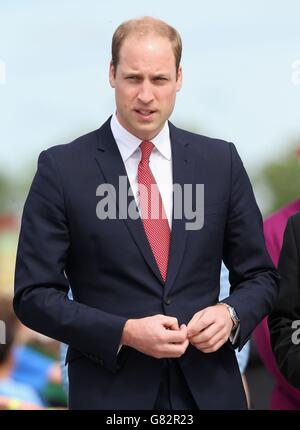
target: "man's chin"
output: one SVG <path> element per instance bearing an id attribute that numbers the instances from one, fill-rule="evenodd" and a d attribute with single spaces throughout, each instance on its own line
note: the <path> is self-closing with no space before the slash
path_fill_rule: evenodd
<path id="1" fill-rule="evenodd" d="M 157 124 L 153 124 L 147 123 L 149 124 L 135 124 L 134 130 L 133 134 L 143 140 L 150 140 L 154 138 L 161 130 L 163 127 L 163 125 Z"/>

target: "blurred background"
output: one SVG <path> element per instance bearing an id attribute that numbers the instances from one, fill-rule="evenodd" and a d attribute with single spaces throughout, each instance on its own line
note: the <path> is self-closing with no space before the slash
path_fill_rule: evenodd
<path id="1" fill-rule="evenodd" d="M 67 142 L 100 126 L 114 110 L 114 94 L 108 82 L 111 37 L 117 26 L 124 20 L 148 14 L 166 21 L 179 30 L 183 40 L 183 89 L 178 94 L 177 103 L 171 119 L 176 125 L 199 133 L 232 141 L 236 145 L 251 179 L 257 200 L 264 218 L 300 197 L 300 169 L 297 152 L 300 148 L 300 4 L 298 0 L 275 1 L 199 0 L 188 0 L 181 2 L 153 0 L 146 6 L 140 1 L 53 0 L 49 3 L 33 0 L 0 1 L 0 305 L 0 320 L 11 319 L 10 309 L 13 287 L 15 258 L 22 208 L 35 171 L 39 152 L 51 146 Z M 2 406 L 10 408 L 66 407 L 66 395 L 61 383 L 58 343 L 32 332 L 14 320 L 11 347 L 0 360 L 0 409 L 1 405 L 1 383 L 16 401 Z M 271 372 L 263 365 L 253 340 L 247 372 L 252 409 L 269 409 L 275 381 Z"/>

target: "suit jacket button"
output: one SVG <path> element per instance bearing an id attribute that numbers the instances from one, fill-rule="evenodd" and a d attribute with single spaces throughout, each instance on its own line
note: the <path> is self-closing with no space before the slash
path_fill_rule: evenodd
<path id="1" fill-rule="evenodd" d="M 172 302 L 170 298 L 166 297 L 164 300 L 165 304 L 170 305 L 171 303 Z"/>

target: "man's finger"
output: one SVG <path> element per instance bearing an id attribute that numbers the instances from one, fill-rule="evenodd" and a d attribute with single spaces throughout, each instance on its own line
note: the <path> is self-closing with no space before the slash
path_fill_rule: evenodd
<path id="1" fill-rule="evenodd" d="M 162 319 L 162 323 L 164 327 L 173 330 L 179 330 L 179 326 L 177 318 L 173 317 L 165 317 Z"/>
<path id="2" fill-rule="evenodd" d="M 208 327 L 213 324 L 213 321 L 208 321 L 205 315 L 201 314 L 199 318 L 193 322 L 189 323 L 188 328 L 188 337 L 190 338 L 199 333 Z"/>
<path id="3" fill-rule="evenodd" d="M 224 344 L 226 341 L 227 340 L 223 339 L 221 340 L 217 343 L 211 347 L 203 348 L 201 348 L 201 351 L 204 353 L 210 353 L 218 351 Z"/>
<path id="4" fill-rule="evenodd" d="M 188 330 L 186 325 L 185 324 L 181 324 L 180 328 L 180 332 L 181 330 L 185 335 L 187 339 Z"/>
<path id="5" fill-rule="evenodd" d="M 195 347 L 203 352 L 212 352 L 217 346 L 217 345 L 221 344 L 221 345 L 227 341 L 227 338 L 223 335 L 217 334 L 217 335 L 210 339 L 204 342 L 195 343 L 195 344 L 191 342 Z"/>
<path id="6" fill-rule="evenodd" d="M 168 343 L 181 343 L 187 340 L 187 332 L 184 330 L 166 330 L 165 333 L 165 341 Z"/>
<path id="7" fill-rule="evenodd" d="M 199 343 L 208 341 L 208 340 L 213 338 L 215 335 L 220 334 L 220 331 L 217 325 L 215 324 L 211 324 L 211 325 L 207 327 L 200 332 L 197 333 L 193 336 L 189 336 L 190 341 L 194 344 L 195 343 Z"/>
<path id="8" fill-rule="evenodd" d="M 194 335 L 199 332 L 198 326 L 198 322 L 201 317 L 203 313 L 203 311 L 200 311 L 196 313 L 189 322 L 187 326 L 188 332 L 188 336 L 190 336 Z"/>
<path id="9" fill-rule="evenodd" d="M 189 342 L 187 339 L 181 344 L 176 343 L 172 344 L 173 343 L 168 344 L 166 349 L 165 356 L 169 358 L 174 357 L 179 357 L 184 354 L 189 344 Z"/>

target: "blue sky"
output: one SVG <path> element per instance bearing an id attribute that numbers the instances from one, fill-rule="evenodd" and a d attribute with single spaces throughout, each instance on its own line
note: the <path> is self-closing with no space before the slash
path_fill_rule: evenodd
<path id="1" fill-rule="evenodd" d="M 109 0 L 43 1 L 0 0 L 0 61 L 5 63 L 6 82 L 0 85 L 0 169 L 15 176 L 31 163 L 35 163 L 39 153 L 45 148 L 69 141 L 100 126 L 114 109 L 114 94 L 108 83 L 108 71 L 111 37 L 118 24 L 126 19 L 143 15 L 151 15 L 165 20 L 178 29 L 182 36 L 184 47 L 182 63 L 184 74 L 183 90 L 178 94 L 176 107 L 171 119 L 175 124 L 205 134 L 234 141 L 247 167 L 251 172 L 271 157 L 280 157 L 287 147 L 289 141 L 300 137 L 300 85 L 292 81 L 292 63 L 300 58 L 300 2 L 296 0 L 235 1 L 216 1 L 187 0 L 183 2 L 153 0 L 146 5 L 139 1 Z"/>

